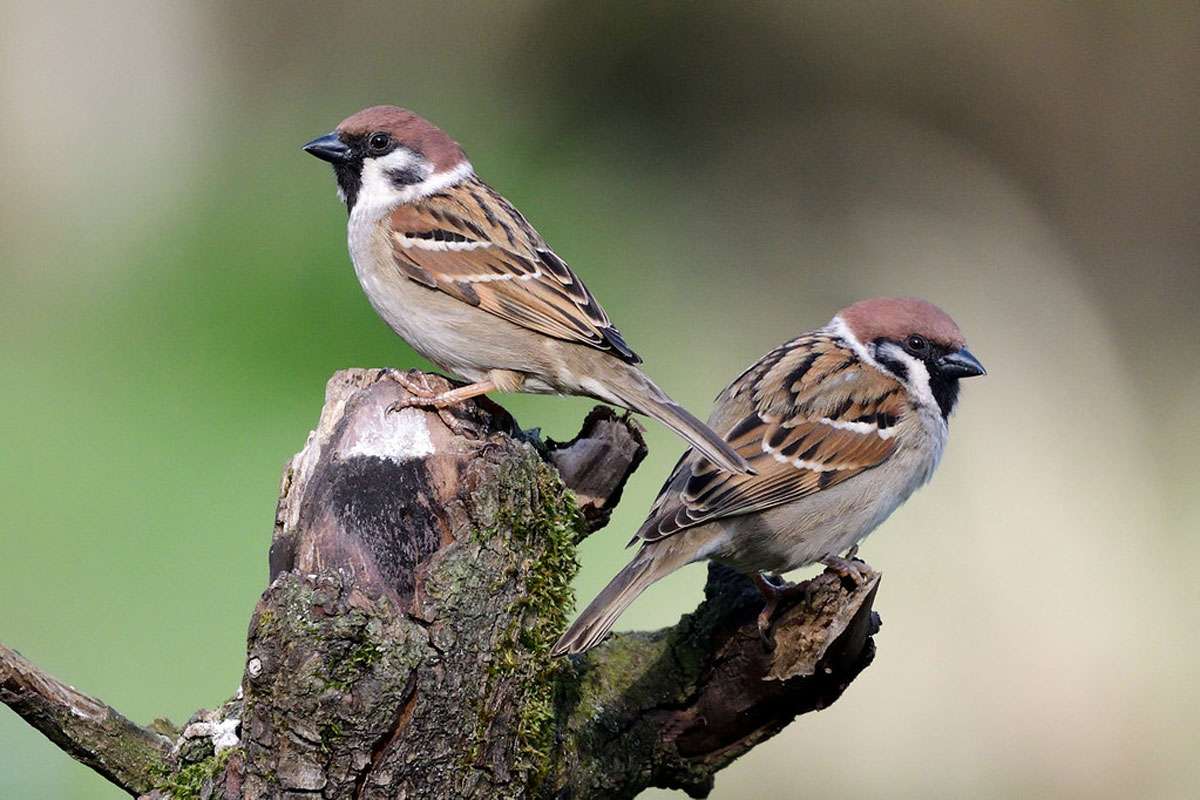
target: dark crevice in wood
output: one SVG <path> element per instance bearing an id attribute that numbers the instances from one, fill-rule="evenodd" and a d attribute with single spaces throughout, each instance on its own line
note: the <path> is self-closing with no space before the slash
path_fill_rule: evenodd
<path id="1" fill-rule="evenodd" d="M 393 747 L 399 742 L 400 738 L 413 714 L 417 700 L 417 676 L 415 672 L 410 674 L 408 685 L 405 690 L 405 696 L 399 712 L 393 725 L 373 750 L 367 767 L 362 770 L 356 780 L 353 796 L 354 800 L 360 800 L 366 781 L 378 768 Z"/>
<path id="2" fill-rule="evenodd" d="M 778 612 L 773 651 L 763 649 L 755 621 L 762 602 L 745 576 L 711 567 L 702 604 L 675 625 L 655 632 L 620 633 L 583 656 L 552 662 L 546 654 L 569 618 L 576 543 L 605 523 L 646 451 L 639 426 L 627 415 L 596 408 L 572 441 L 543 443 L 487 398 L 452 409 L 454 430 L 434 411 L 384 412 L 404 391 L 384 370 L 347 370 L 332 377 L 318 427 L 284 472 L 269 560 L 271 580 L 251 618 L 242 696 L 196 718 L 209 728 L 237 730 L 241 740 L 217 756 L 218 739 L 144 730 L 0 647 L 0 698 L 70 754 L 131 793 L 158 800 L 174 794 L 206 800 L 270 800 L 313 796 L 375 800 L 387 797 L 590 800 L 632 798 L 649 786 L 680 788 L 696 798 L 708 793 L 718 770 L 783 728 L 796 715 L 829 706 L 873 657 L 878 618 L 871 610 L 880 576 L 866 568 L 862 585 L 847 585 L 829 571 L 813 579 L 807 596 Z M 431 375 L 435 391 L 449 385 Z"/>

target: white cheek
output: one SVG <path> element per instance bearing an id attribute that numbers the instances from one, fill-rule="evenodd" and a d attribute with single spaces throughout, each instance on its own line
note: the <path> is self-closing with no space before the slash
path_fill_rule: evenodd
<path id="1" fill-rule="evenodd" d="M 356 216 L 374 219 L 379 219 L 404 200 L 403 192 L 396 187 L 388 176 L 389 171 L 410 169 L 418 165 L 418 158 L 409 150 L 399 148 L 386 156 L 364 160 L 361 176 L 361 184 L 352 214 Z"/>
<path id="2" fill-rule="evenodd" d="M 410 151 L 400 148 L 384 157 L 364 160 L 359 194 L 351 213 L 354 219 L 374 221 L 379 220 L 400 204 L 410 203 L 459 183 L 474 173 L 470 162 L 463 161 L 451 169 L 430 174 L 428 164 Z M 397 187 L 388 176 L 388 172 L 413 168 L 422 170 L 427 175 L 421 182 Z"/>
<path id="3" fill-rule="evenodd" d="M 370 165 L 374 167 L 380 176 L 389 171 L 405 170 L 417 166 L 421 159 L 413 152 L 403 147 L 398 147 L 390 153 L 384 156 L 365 160 L 364 166 Z"/>
<path id="4" fill-rule="evenodd" d="M 925 407 L 938 408 L 930 386 L 930 376 L 925 363 L 910 355 L 901 348 L 891 343 L 882 346 L 887 347 L 887 357 L 905 364 L 908 374 L 906 383 L 910 393 L 919 404 Z"/>

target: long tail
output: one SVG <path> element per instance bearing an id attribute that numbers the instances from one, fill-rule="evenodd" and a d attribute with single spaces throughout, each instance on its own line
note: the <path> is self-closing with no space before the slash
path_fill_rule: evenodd
<path id="1" fill-rule="evenodd" d="M 630 563 L 626 565 L 594 599 L 560 638 L 551 650 L 553 656 L 582 653 L 596 645 L 605 638 L 621 614 L 647 587 L 661 576 L 658 570 L 654 570 L 654 560 L 644 548 Z"/>
<path id="2" fill-rule="evenodd" d="M 650 585 L 693 560 L 695 553 L 694 543 L 680 539 L 644 544 L 637 554 L 592 601 L 554 645 L 551 652 L 553 656 L 582 653 L 600 643 L 608 634 L 616 621 L 634 600 Z"/>
<path id="3" fill-rule="evenodd" d="M 657 420 L 679 435 L 701 454 L 725 470 L 743 474 L 754 472 L 745 460 L 716 432 L 681 406 L 676 403 L 636 368 L 629 367 L 621 382 L 607 382 L 606 388 L 615 395 L 620 404 Z"/>

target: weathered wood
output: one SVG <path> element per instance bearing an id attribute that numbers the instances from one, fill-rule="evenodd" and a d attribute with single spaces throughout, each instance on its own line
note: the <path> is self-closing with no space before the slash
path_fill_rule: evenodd
<path id="1" fill-rule="evenodd" d="M 569 798 L 632 798 L 648 786 L 682 789 L 695 798 L 708 796 L 716 772 L 756 745 L 775 734 L 799 714 L 826 708 L 874 658 L 873 636 L 881 623 L 871 608 L 881 575 L 870 571 L 862 585 L 850 587 L 830 571 L 811 580 L 805 600 L 780 612 L 773 629 L 774 650 L 764 648 L 755 623 L 763 601 L 745 576 L 711 564 L 703 604 L 675 626 L 654 632 L 619 633 L 579 659 L 560 678 L 558 780 Z"/>
<path id="2" fill-rule="evenodd" d="M 827 573 L 812 581 L 807 599 L 781 612 L 772 651 L 763 647 L 754 621 L 761 604 L 746 578 L 726 570 L 711 569 L 704 604 L 670 629 L 618 635 L 580 658 L 552 661 L 548 649 L 568 621 L 577 542 L 605 521 L 646 450 L 635 422 L 606 409 L 593 412 L 572 442 L 542 444 L 488 400 L 442 414 L 412 409 L 389 414 L 387 407 L 406 395 L 385 370 L 349 370 L 333 376 L 318 427 L 284 473 L 269 561 L 271 581 L 252 617 L 239 696 L 214 711 L 197 712 L 170 747 L 155 739 L 156 766 L 149 772 L 105 771 L 106 745 L 52 725 L 48 735 L 126 790 L 152 799 L 170 796 L 257 800 L 264 798 L 630 798 L 648 786 L 677 787 L 703 797 L 718 770 L 800 714 L 830 704 L 873 657 L 875 572 L 856 588 Z M 124 733 L 136 743 L 147 734 L 134 726 Z"/>
<path id="3" fill-rule="evenodd" d="M 399 384 L 378 373 L 341 373 L 330 383 L 325 413 L 307 448 L 292 461 L 281 498 L 272 561 L 275 580 L 256 610 L 249 641 L 250 663 L 259 665 L 245 679 L 246 797 L 277 796 L 277 791 L 319 791 L 335 797 L 517 797 L 548 771 L 553 732 L 552 700 L 554 664 L 545 655 L 565 620 L 575 566 L 573 542 L 583 522 L 572 498 L 534 447 L 517 437 L 511 418 L 496 406 L 474 404 L 452 411 L 466 435 L 456 435 L 437 414 L 411 409 L 389 414 L 385 409 L 404 395 Z"/>
<path id="4" fill-rule="evenodd" d="M 0 644 L 0 700 L 67 753 L 114 783 L 134 793 L 148 792 L 167 771 L 167 756 L 172 740 L 162 733 L 136 725 L 105 704 L 48 675 L 15 651 Z"/>
<path id="5" fill-rule="evenodd" d="M 596 406 L 589 412 L 578 435 L 568 442 L 560 443 L 550 440 L 547 444 L 547 455 L 562 480 L 571 490 L 582 514 L 586 529 L 584 535 L 604 527 L 620 499 L 626 482 L 643 460 L 648 451 L 640 427 L 627 413 L 619 414 L 608 406 Z"/>

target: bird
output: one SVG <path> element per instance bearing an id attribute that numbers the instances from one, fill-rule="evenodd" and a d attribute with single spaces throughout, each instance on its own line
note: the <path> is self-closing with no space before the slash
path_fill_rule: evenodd
<path id="1" fill-rule="evenodd" d="M 444 408 L 493 391 L 584 395 L 657 419 L 722 469 L 744 474 L 750 468 L 728 443 L 661 390 L 638 366 L 642 363 L 581 279 L 551 248 L 511 203 L 477 176 L 462 147 L 437 126 L 408 109 L 387 105 L 365 108 L 342 121 L 334 131 L 308 142 L 302 149 L 333 166 L 339 194 L 348 211 L 348 247 L 358 280 L 377 314 L 419 354 L 466 384 L 440 394 L 394 370 L 391 375 L 407 389 L 410 396 L 390 407 Z"/>
<path id="2" fill-rule="evenodd" d="M 673 468 L 631 544 L 641 544 L 636 554 L 588 606 L 551 649 L 554 656 L 582 653 L 601 642 L 626 608 L 651 584 L 689 563 L 710 559 L 748 574 L 766 600 L 757 625 L 768 646 L 771 617 L 781 601 L 802 586 L 781 585 L 778 575 L 819 561 L 854 581 L 863 579 L 854 557 L 859 543 L 932 476 L 948 439 L 948 420 L 958 400 L 960 379 L 984 375 L 986 370 L 967 348 L 958 326 L 943 310 L 924 300 L 909 298 L 875 298 L 854 303 L 838 312 L 828 324 L 776 347 L 739 375 L 717 398 L 709 423 L 755 469 L 755 475 L 720 471 L 701 453 L 688 449 Z"/>

